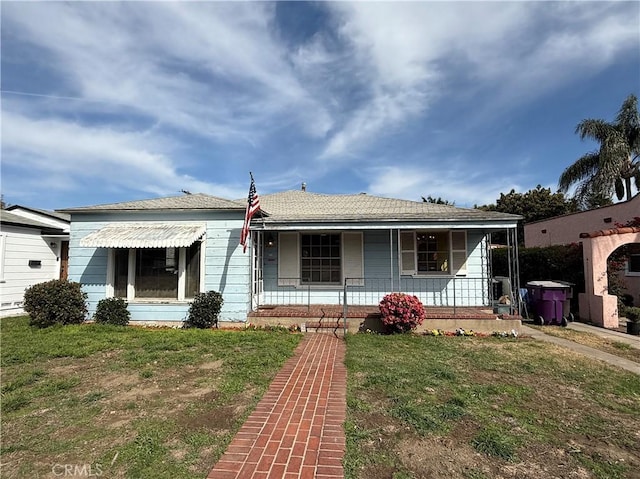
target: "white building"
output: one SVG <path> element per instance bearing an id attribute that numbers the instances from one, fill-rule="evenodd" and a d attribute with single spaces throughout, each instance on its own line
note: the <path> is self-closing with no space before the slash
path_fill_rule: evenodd
<path id="1" fill-rule="evenodd" d="M 22 308 L 24 292 L 27 288 L 35 284 L 59 278 L 66 279 L 67 275 L 68 259 L 69 222 L 66 215 L 23 207 L 17 205 L 0 211 L 0 317 L 19 315 L 24 313 Z"/>

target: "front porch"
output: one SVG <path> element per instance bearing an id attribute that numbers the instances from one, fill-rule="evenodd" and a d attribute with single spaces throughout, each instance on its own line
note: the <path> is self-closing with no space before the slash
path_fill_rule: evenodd
<path id="1" fill-rule="evenodd" d="M 490 230 L 476 226 L 457 229 L 451 228 L 412 229 L 365 229 L 366 225 L 358 224 L 359 229 L 333 230 L 329 233 L 289 230 L 255 231 L 251 273 L 252 277 L 249 321 L 294 318 L 300 323 L 323 318 L 366 318 L 378 313 L 377 304 L 389 292 L 401 292 L 417 296 L 428 312 L 428 319 L 494 319 L 498 301 L 500 313 L 517 314 L 519 299 L 515 292 L 519 290 L 515 228 L 507 230 L 509 257 L 509 277 L 493 277 L 491 270 Z"/>
<path id="2" fill-rule="evenodd" d="M 351 333 L 371 331 L 379 332 L 383 331 L 378 306 L 349 306 L 346 310 L 342 305 L 328 304 L 313 304 L 308 306 L 294 305 L 265 305 L 249 313 L 248 322 L 253 325 L 260 326 L 282 326 L 287 327 L 304 325 L 305 330 L 329 330 L 342 331 L 347 330 Z M 521 325 L 521 315 L 495 314 L 491 308 L 483 307 L 425 307 L 426 318 L 423 324 L 417 328 L 416 332 L 429 331 L 435 329 L 446 331 L 454 331 L 460 328 L 477 332 L 490 333 L 497 331 L 507 331 L 516 330 L 519 334 Z M 346 315 L 347 320 L 346 329 L 343 319 Z"/>

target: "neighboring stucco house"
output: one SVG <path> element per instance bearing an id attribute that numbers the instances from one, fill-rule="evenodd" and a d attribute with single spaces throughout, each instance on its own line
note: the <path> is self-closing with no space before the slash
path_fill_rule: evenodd
<path id="1" fill-rule="evenodd" d="M 25 289 L 35 284 L 59 278 L 66 278 L 66 256 L 69 233 L 69 221 L 64 219 L 64 215 L 42 210 L 38 213 L 29 212 L 29 208 L 14 206 L 7 210 L 0 210 L 0 317 L 24 314 L 22 308 Z"/>
<path id="2" fill-rule="evenodd" d="M 250 247 L 245 255 L 239 243 L 247 201 L 233 201 L 202 194 L 67 209 L 71 219 L 69 279 L 81 282 L 88 295 L 90 315 L 101 298 L 115 296 L 127 299 L 133 321 L 180 322 L 186 318 L 190 299 L 199 291 L 215 290 L 223 293 L 224 303 L 219 319 L 223 321 L 245 321 L 250 310 L 267 305 L 342 304 L 346 292 L 349 303 L 376 305 L 387 292 L 401 291 L 418 295 L 426 306 L 487 306 L 491 304 L 491 285 L 489 233 L 500 230 L 515 231 L 519 216 L 366 195 L 327 195 L 299 190 L 260 196 L 261 213 L 252 219 Z"/>
<path id="3" fill-rule="evenodd" d="M 593 234 L 598 231 L 615 229 L 617 224 L 625 224 L 634 218 L 640 216 L 640 195 L 637 195 L 630 200 L 595 209 L 556 217 L 525 224 L 524 228 L 525 240 L 525 247 L 543 247 L 547 246 L 582 242 L 581 234 Z M 636 304 L 640 304 L 640 245 L 634 243 L 632 253 L 629 261 L 622 276 L 626 285 L 627 292 L 633 296 Z"/>
<path id="4" fill-rule="evenodd" d="M 580 242 L 580 234 L 606 229 L 614 228 L 616 223 L 625 223 L 640 215 L 640 195 L 637 195 L 630 200 L 603 207 L 585 211 L 563 215 L 533 222 L 524 225 L 524 236 L 525 247 L 542 247 Z"/>

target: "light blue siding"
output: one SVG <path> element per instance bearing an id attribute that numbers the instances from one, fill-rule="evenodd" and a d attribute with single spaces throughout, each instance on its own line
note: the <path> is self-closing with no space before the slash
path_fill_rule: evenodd
<path id="1" fill-rule="evenodd" d="M 481 231 L 467 230 L 467 274 L 458 278 L 449 275 L 421 276 L 399 276 L 397 244 L 397 231 L 381 230 L 364 230 L 363 235 L 364 280 L 348 282 L 347 299 L 348 304 L 376 305 L 385 294 L 393 291 L 414 294 L 427 306 L 484 306 L 489 304 L 489 286 L 488 263 L 486 252 L 486 234 Z M 265 248 L 265 257 L 263 273 L 264 283 L 263 304 L 342 304 L 344 300 L 344 287 L 338 286 L 301 285 L 278 286 L 278 248 Z"/>
<path id="2" fill-rule="evenodd" d="M 70 238 L 69 279 L 82 283 L 84 291 L 88 294 L 89 315 L 93 316 L 98 301 L 106 297 L 107 279 L 107 260 L 108 250 L 104 248 L 86 248 L 80 246 L 80 240 L 88 234 L 101 228 L 112 222 L 140 221 L 154 221 L 205 222 L 207 227 L 204 252 L 205 276 L 204 291 L 216 290 L 222 294 L 224 302 L 220 315 L 222 321 L 246 321 L 250 300 L 250 253 L 243 254 L 239 241 L 243 220 L 243 212 L 184 212 L 166 213 L 78 214 L 72 214 Z M 183 321 L 188 316 L 189 300 L 180 302 L 176 301 L 157 302 L 143 301 L 129 303 L 128 307 L 132 321 Z"/>

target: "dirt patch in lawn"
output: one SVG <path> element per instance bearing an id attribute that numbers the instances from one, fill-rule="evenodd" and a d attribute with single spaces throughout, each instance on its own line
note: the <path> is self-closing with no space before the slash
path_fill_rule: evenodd
<path id="1" fill-rule="evenodd" d="M 452 344 L 459 348 L 459 355 L 450 360 L 437 349 L 443 344 L 427 339 L 424 344 L 398 339 L 396 349 L 389 348 L 384 363 L 368 369 L 364 360 L 356 364 L 360 370 L 351 375 L 349 413 L 354 428 L 348 433 L 358 454 L 348 451 L 346 458 L 350 477 L 365 479 L 402 478 L 457 479 L 640 479 L 640 417 L 637 413 L 637 395 L 629 392 L 638 389 L 637 379 L 602 365 L 592 365 L 584 356 L 560 347 L 527 339 L 515 341 L 472 340 Z M 413 353 L 424 366 L 424 373 L 406 376 L 396 367 L 397 361 L 407 361 L 400 351 L 416 346 L 425 348 Z M 364 354 L 352 354 L 350 361 L 357 361 L 373 348 L 362 340 Z M 379 379 L 386 377 L 391 378 L 385 383 Z"/>
<path id="2" fill-rule="evenodd" d="M 128 370 L 107 363 L 118 360 L 118 353 L 110 351 L 85 358 L 49 359 L 43 368 L 46 373 L 42 380 L 52 382 L 72 379 L 75 385 L 60 397 L 59 402 L 71 406 L 62 408 L 34 402 L 35 409 L 25 414 L 29 421 L 13 421 L 6 424 L 3 431 L 9 443 L 16 443 L 16 438 L 49 433 L 55 436 L 55 442 L 79 443 L 84 451 L 107 451 L 135 440 L 138 434 L 135 424 L 138 419 L 169 420 L 188 431 L 203 430 L 210 434 L 224 435 L 231 431 L 237 419 L 245 413 L 247 394 L 255 394 L 254 389 L 243 394 L 232 405 L 218 406 L 220 393 L 216 390 L 219 372 L 225 361 L 219 360 L 173 368 L 162 368 L 149 365 L 143 370 Z M 93 452 L 80 458 L 74 457 L 72 452 L 47 451 L 45 446 L 40 452 L 21 450 L 4 454 L 2 476 L 9 478 L 24 477 L 22 464 L 40 464 L 39 470 L 50 470 L 53 464 L 63 462 L 72 464 L 99 460 L 99 455 L 93 456 Z M 182 441 L 175 441 L 168 449 L 171 457 L 180 460 L 187 456 L 188 449 Z M 86 419 L 78 418 L 73 412 L 72 403 L 79 403 L 82 408 L 86 408 Z M 200 452 L 206 460 L 210 460 L 211 451 Z M 119 474 L 114 465 L 109 474 Z"/>

